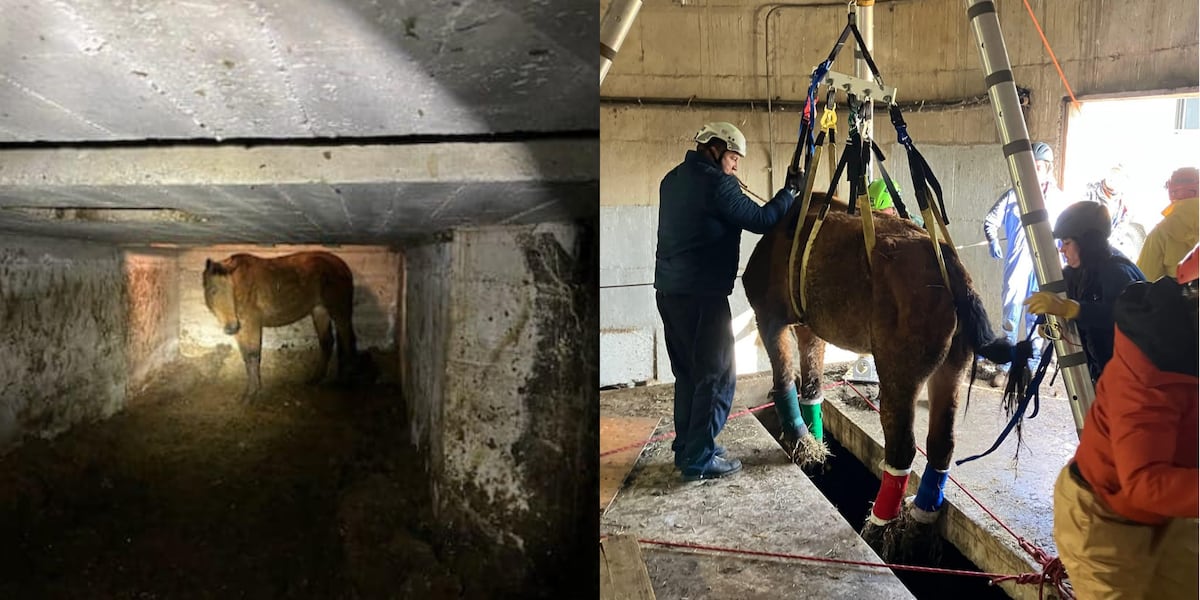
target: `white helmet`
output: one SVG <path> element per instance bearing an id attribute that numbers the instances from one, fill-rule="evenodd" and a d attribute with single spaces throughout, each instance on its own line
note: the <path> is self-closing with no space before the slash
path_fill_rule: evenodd
<path id="1" fill-rule="evenodd" d="M 729 122 L 712 122 L 705 125 L 696 135 L 694 140 L 699 143 L 707 143 L 715 138 L 725 142 L 728 150 L 736 153 L 744 157 L 746 156 L 746 142 L 745 137 L 739 129 Z"/>

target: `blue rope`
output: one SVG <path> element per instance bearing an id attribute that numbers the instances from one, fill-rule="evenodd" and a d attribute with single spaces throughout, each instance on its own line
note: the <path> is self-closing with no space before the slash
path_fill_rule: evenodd
<path id="1" fill-rule="evenodd" d="M 956 466 L 987 456 L 998 448 L 1023 418 L 1033 418 L 1038 414 L 1040 406 L 1040 386 L 1048 369 L 1050 358 L 1053 352 L 1048 341 L 1043 346 L 1040 360 L 1026 387 L 1022 391 L 1020 384 L 1023 369 L 1014 368 L 1021 358 L 1021 352 L 1014 348 L 1014 367 L 1010 369 L 1004 397 L 1007 401 L 1019 395 L 1021 398 L 1008 423 L 992 446 L 985 452 L 956 461 Z M 1039 315 L 1025 340 L 1030 344 L 1037 326 L 1045 322 L 1045 315 Z M 1031 400 L 1034 405 L 1033 412 L 1027 417 L 1023 417 Z M 1028 357 L 1025 357 L 1026 367 Z"/>

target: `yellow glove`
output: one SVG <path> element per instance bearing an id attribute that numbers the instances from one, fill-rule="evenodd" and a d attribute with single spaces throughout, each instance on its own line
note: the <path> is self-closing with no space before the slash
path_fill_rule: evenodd
<path id="1" fill-rule="evenodd" d="M 1039 291 L 1027 298 L 1023 303 L 1031 314 L 1047 314 L 1062 317 L 1068 319 L 1074 319 L 1080 313 L 1080 304 L 1074 300 L 1064 299 L 1050 292 Z"/>

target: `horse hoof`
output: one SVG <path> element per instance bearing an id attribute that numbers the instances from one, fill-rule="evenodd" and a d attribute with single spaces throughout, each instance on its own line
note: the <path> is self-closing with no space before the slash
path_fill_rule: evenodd
<path id="1" fill-rule="evenodd" d="M 882 526 L 868 520 L 859 533 L 872 549 L 886 562 L 933 565 L 941 559 L 943 541 L 937 530 L 936 519 L 940 513 L 935 512 L 919 511 L 924 515 L 918 515 L 913 507 L 908 506 L 896 517 Z M 931 523 L 922 520 L 930 514 L 934 519 Z"/>
<path id="2" fill-rule="evenodd" d="M 812 434 L 806 434 L 798 439 L 784 434 L 784 447 L 793 462 L 804 469 L 824 464 L 826 459 L 832 455 L 827 446 L 822 440 L 817 440 Z"/>
<path id="3" fill-rule="evenodd" d="M 869 520 L 863 526 L 859 533 L 862 538 L 880 557 L 886 561 L 888 560 L 888 553 L 885 547 L 887 524 L 881 526 Z"/>

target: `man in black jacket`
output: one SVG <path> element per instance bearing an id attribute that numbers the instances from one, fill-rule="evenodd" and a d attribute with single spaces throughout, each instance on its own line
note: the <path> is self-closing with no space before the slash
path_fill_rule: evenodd
<path id="1" fill-rule="evenodd" d="M 761 234 L 773 227 L 793 204 L 797 187 L 795 178 L 768 203 L 760 207 L 742 192 L 736 174 L 740 159 L 746 155 L 746 137 L 731 123 L 716 122 L 705 125 L 695 136 L 696 149 L 687 152 L 683 162 L 666 175 L 660 185 L 660 204 L 654 287 L 675 382 L 674 416 L 676 435 L 672 448 L 685 481 L 718 477 L 738 472 L 742 464 L 714 442 L 729 414 L 735 389 L 734 343 L 728 299 L 737 274 L 742 229 Z"/>

